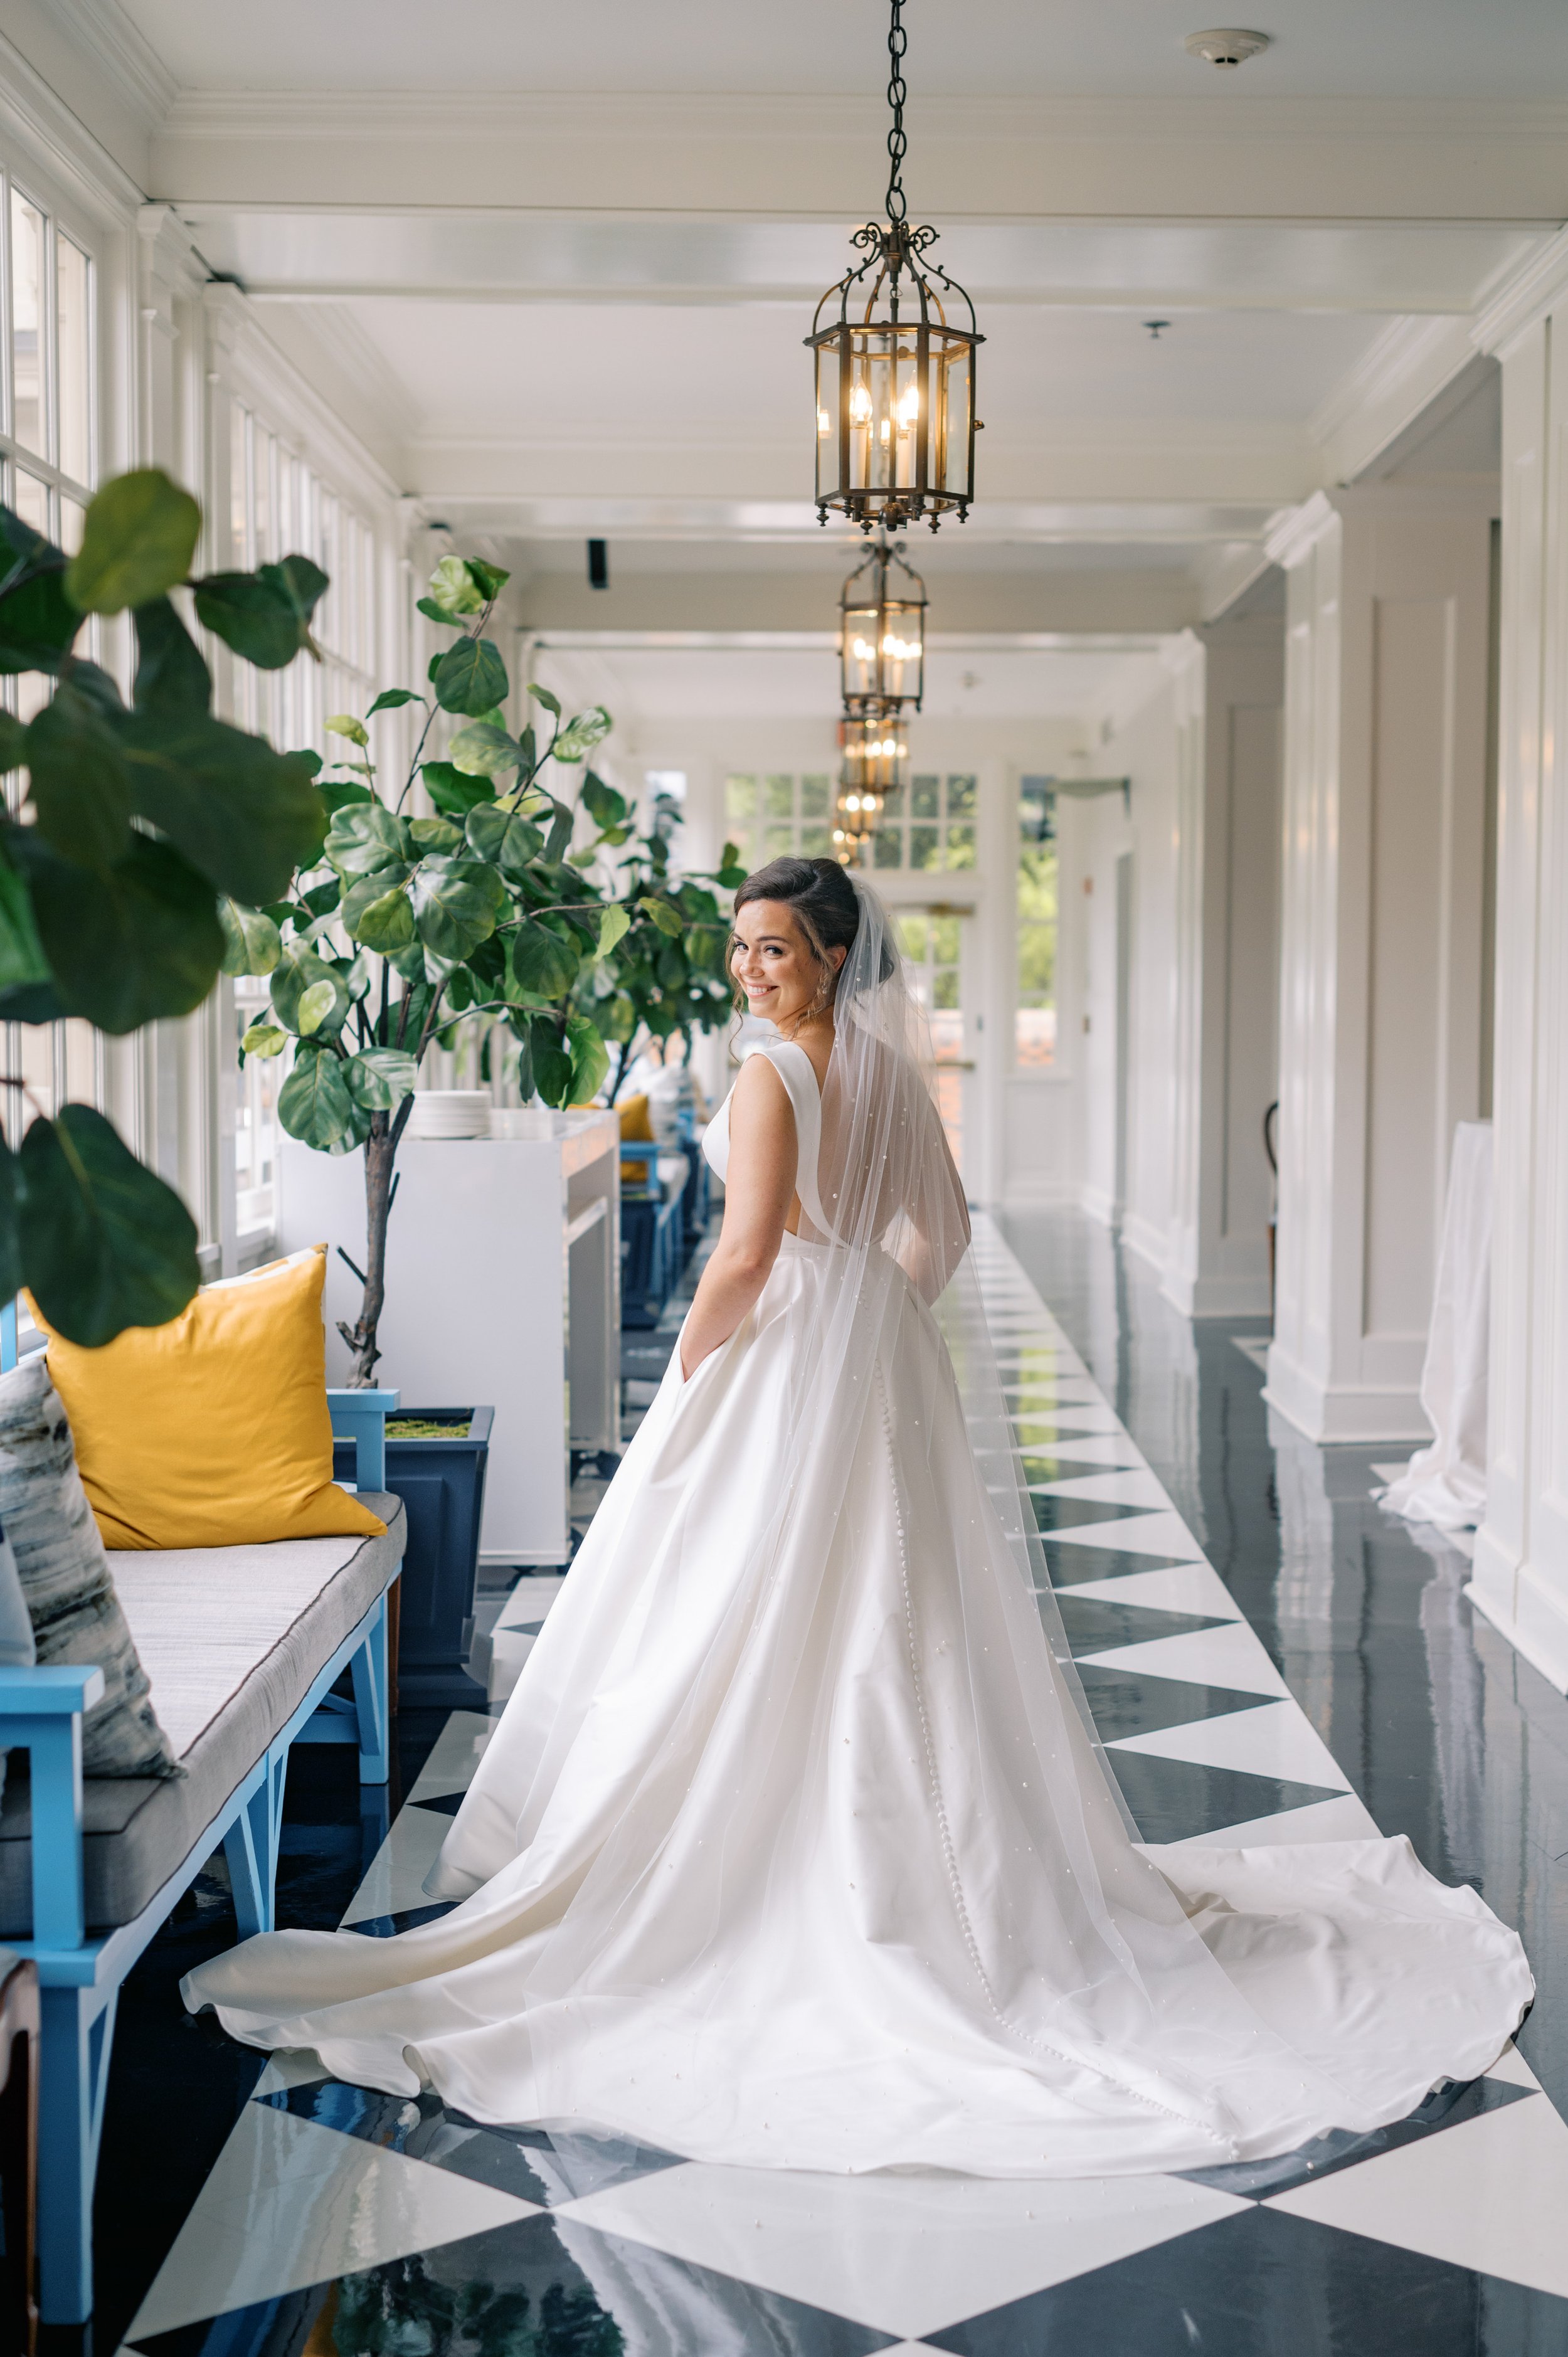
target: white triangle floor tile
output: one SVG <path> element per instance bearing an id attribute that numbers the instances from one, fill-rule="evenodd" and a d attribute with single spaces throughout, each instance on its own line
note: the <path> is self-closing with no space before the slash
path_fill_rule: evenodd
<path id="1" fill-rule="evenodd" d="M 1033 1394 L 1012 1402 L 1014 1420 L 1021 1435 L 1043 1432 L 1122 1434 L 1122 1427 L 1110 1407 L 1069 1403 L 1057 1412 L 1048 1398 L 1036 1398 Z"/>
<path id="2" fill-rule="evenodd" d="M 1207 1832 L 1170 1845 L 1143 1845 L 1157 1864 L 1163 1854 L 1197 1849 L 1284 1846 L 1318 1842 L 1337 1843 L 1379 1837 L 1380 1830 L 1358 1796 L 1349 1792 L 1329 1800 Z"/>
<path id="3" fill-rule="evenodd" d="M 1568 2126 L 1544 2095 L 1536 2095 L 1462 2123 L 1271 2201 L 1267 2206 L 1568 2299 L 1568 2243 L 1562 2227 L 1568 2210 Z"/>
<path id="4" fill-rule="evenodd" d="M 1173 1678 L 1284 1699 L 1290 1692 L 1247 1620 L 1229 1620 L 1223 1627 L 1126 1644 L 1079 1658 L 1099 1666 Z"/>
<path id="5" fill-rule="evenodd" d="M 1512 2084 L 1540 2089 L 1540 2082 L 1519 2050 L 1511 2042 L 1485 2075 L 1501 2080 Z"/>
<path id="6" fill-rule="evenodd" d="M 1077 1598 L 1098 1598 L 1144 1608 L 1190 1613 L 1236 1620 L 1243 1619 L 1240 1609 L 1219 1576 L 1207 1562 L 1198 1561 L 1144 1573 L 1131 1572 L 1103 1580 L 1075 1585 L 1073 1592 Z"/>
<path id="7" fill-rule="evenodd" d="M 1169 1497 L 1155 1474 L 1146 1468 L 1069 1478 L 1038 1486 L 1041 1494 L 1134 1508 L 1169 1507 Z"/>
<path id="8" fill-rule="evenodd" d="M 295 2086 L 312 2083 L 329 2075 L 314 2050 L 277 2049 L 271 2054 L 252 2091 L 253 2101 Z"/>
<path id="9" fill-rule="evenodd" d="M 539 2206 L 263 2104 L 247 2104 L 137 2314 L 128 2337 L 135 2341 L 537 2213 Z"/>
<path id="10" fill-rule="evenodd" d="M 461 1710 L 451 1712 L 408 1796 L 411 1802 L 467 1790 L 478 1761 L 494 1733 L 497 1722 L 478 1712 Z"/>
<path id="11" fill-rule="evenodd" d="M 1295 1701 L 1284 1701 L 1114 1741 L 1106 1748 L 1348 1791 L 1349 1782 Z"/>
<path id="12" fill-rule="evenodd" d="M 497 1631 L 517 1629 L 542 1621 L 559 1595 L 565 1578 L 527 1576 L 519 1580 L 507 1598 L 495 1624 Z"/>
<path id="13" fill-rule="evenodd" d="M 1235 2197 L 1162 2176 L 1044 2182 L 910 2176 L 851 2178 L 689 2164 L 588 2196 L 555 2212 L 886 2331 L 916 2339 L 1231 2214 L 1246 2205 Z"/>
<path id="14" fill-rule="evenodd" d="M 1180 1516 L 1172 1509 L 1077 1525 L 1050 1534 L 1053 1544 L 1060 1545 L 1086 1544 L 1124 1551 L 1131 1555 L 1142 1554 L 1201 1559 L 1202 1552 Z"/>
<path id="15" fill-rule="evenodd" d="M 1050 1453 L 1073 1461 L 1115 1469 L 1138 1469 L 1144 1468 L 1144 1460 L 1133 1441 L 1120 1434 L 1102 1435 L 1092 1433 L 1070 1436 L 1070 1444 L 1052 1448 Z M 1015 1411 L 1013 1421 L 1021 1430 L 1026 1420 L 1022 1411 Z"/>
<path id="16" fill-rule="evenodd" d="M 400 1811 L 342 1919 L 344 1926 L 432 1904 L 423 1886 L 453 1822 L 448 1815 L 421 1807 L 411 1801 Z"/>

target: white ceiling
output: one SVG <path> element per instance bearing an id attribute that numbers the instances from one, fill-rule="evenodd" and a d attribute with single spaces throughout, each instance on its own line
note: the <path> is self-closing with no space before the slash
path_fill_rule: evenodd
<path id="1" fill-rule="evenodd" d="M 567 8 L 548 0 L 464 0 L 460 10 L 413 0 L 125 0 L 128 15 L 183 89 L 320 91 L 324 89 L 816 93 L 881 85 L 886 68 L 886 15 L 876 0 L 795 0 L 788 8 L 725 5 L 725 0 L 583 0 Z M 927 95 L 1009 93 L 1169 97 L 1237 86 L 1283 96 L 1530 97 L 1562 89 L 1568 68 L 1568 20 L 1560 0 L 1273 0 L 1261 13 L 1275 46 L 1236 75 L 1223 75 L 1186 55 L 1182 37 L 1208 20 L 1188 0 L 968 0 L 968 5 L 909 10 L 910 85 Z"/>

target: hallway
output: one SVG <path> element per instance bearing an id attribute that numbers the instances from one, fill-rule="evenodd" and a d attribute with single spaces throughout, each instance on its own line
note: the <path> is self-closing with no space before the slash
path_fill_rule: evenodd
<path id="1" fill-rule="evenodd" d="M 125 2175 L 133 2104 L 142 2135 L 157 2093 L 132 2025 L 121 2034 L 101 2198 L 116 2220 L 103 2259 L 102 2317 L 140 2357 L 288 2357 L 343 2351 L 596 2357 L 946 2350 L 960 2357 L 1092 2347 L 1100 2357 L 1255 2356 L 1308 2349 L 1334 2357 L 1477 2357 L 1568 2350 L 1568 2276 L 1557 2225 L 1568 2190 L 1567 2068 L 1551 1937 L 1568 1789 L 1553 1695 L 1463 1601 L 1464 1556 L 1443 1545 L 1425 1553 L 1369 1501 L 1369 1460 L 1269 1429 L 1256 1362 L 1231 1328 L 1190 1327 L 1106 1231 L 1073 1213 L 979 1222 L 976 1254 L 1070 1644 L 1128 1801 L 1149 1841 L 1180 1842 L 1245 1824 L 1255 1841 L 1351 1837 L 1361 1828 L 1406 1833 L 1434 1872 L 1474 1882 L 1530 1942 L 1542 1992 L 1516 2052 L 1471 2087 L 1440 2089 L 1412 2119 L 1367 2138 L 1335 2136 L 1281 2161 L 1165 2177 L 1032 2184 L 924 2177 L 835 2179 L 715 2169 L 578 2134 L 476 2128 L 428 2096 L 412 2104 L 335 2084 L 307 2055 L 266 2063 L 166 2257 Z M 320 1790 L 292 1790 L 285 1835 L 295 1921 L 311 1877 L 317 1920 L 391 1932 L 420 1912 L 419 1881 L 485 1742 L 490 1719 L 461 1711 L 403 1744 L 409 1798 L 361 1880 L 356 1829 L 323 1827 Z M 557 1583 L 521 1577 L 500 1606 L 489 1660 L 542 1620 Z M 203 1946 L 224 1944 L 220 1889 L 209 1880 Z M 198 2031 L 208 2083 L 219 2039 Z"/>

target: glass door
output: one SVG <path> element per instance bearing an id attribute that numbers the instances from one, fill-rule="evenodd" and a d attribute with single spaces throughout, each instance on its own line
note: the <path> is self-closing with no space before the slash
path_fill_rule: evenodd
<path id="1" fill-rule="evenodd" d="M 945 903 L 893 910 L 899 945 L 910 967 L 910 982 L 927 1016 L 937 1068 L 936 1100 L 960 1175 L 966 1176 L 964 1155 L 966 1131 L 974 1134 L 976 1061 L 972 1015 L 966 1012 L 964 979 L 973 913 Z"/>

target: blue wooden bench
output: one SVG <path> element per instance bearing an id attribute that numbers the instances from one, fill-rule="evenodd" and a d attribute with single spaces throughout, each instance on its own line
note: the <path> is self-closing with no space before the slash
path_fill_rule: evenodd
<path id="1" fill-rule="evenodd" d="M 274 1928 L 274 1885 L 288 1754 L 295 1742 L 352 1742 L 358 1746 L 360 1783 L 384 1785 L 392 1767 L 386 1592 L 402 1566 L 395 1566 L 369 1609 L 314 1672 L 306 1692 L 260 1757 L 245 1764 L 230 1795 L 135 1919 L 90 1937 L 84 1899 L 82 1717 L 103 1690 L 102 1673 L 92 1667 L 0 1668 L 0 1747 L 30 1754 L 32 1934 L 6 1943 L 38 1965 L 41 2009 L 38 2173 L 40 2308 L 46 2324 L 78 2325 L 92 2312 L 91 2206 L 119 1986 L 209 1858 L 221 1847 L 227 1861 L 241 1937 Z M 367 1491 L 384 1488 L 384 1425 L 400 1394 L 385 1390 L 329 1394 L 335 1434 L 357 1444 L 357 1487 Z M 16 1363 L 15 1312 L 8 1330 L 0 1316 L 0 1363 Z M 340 1696 L 331 1691 L 347 1672 L 352 1692 Z"/>

